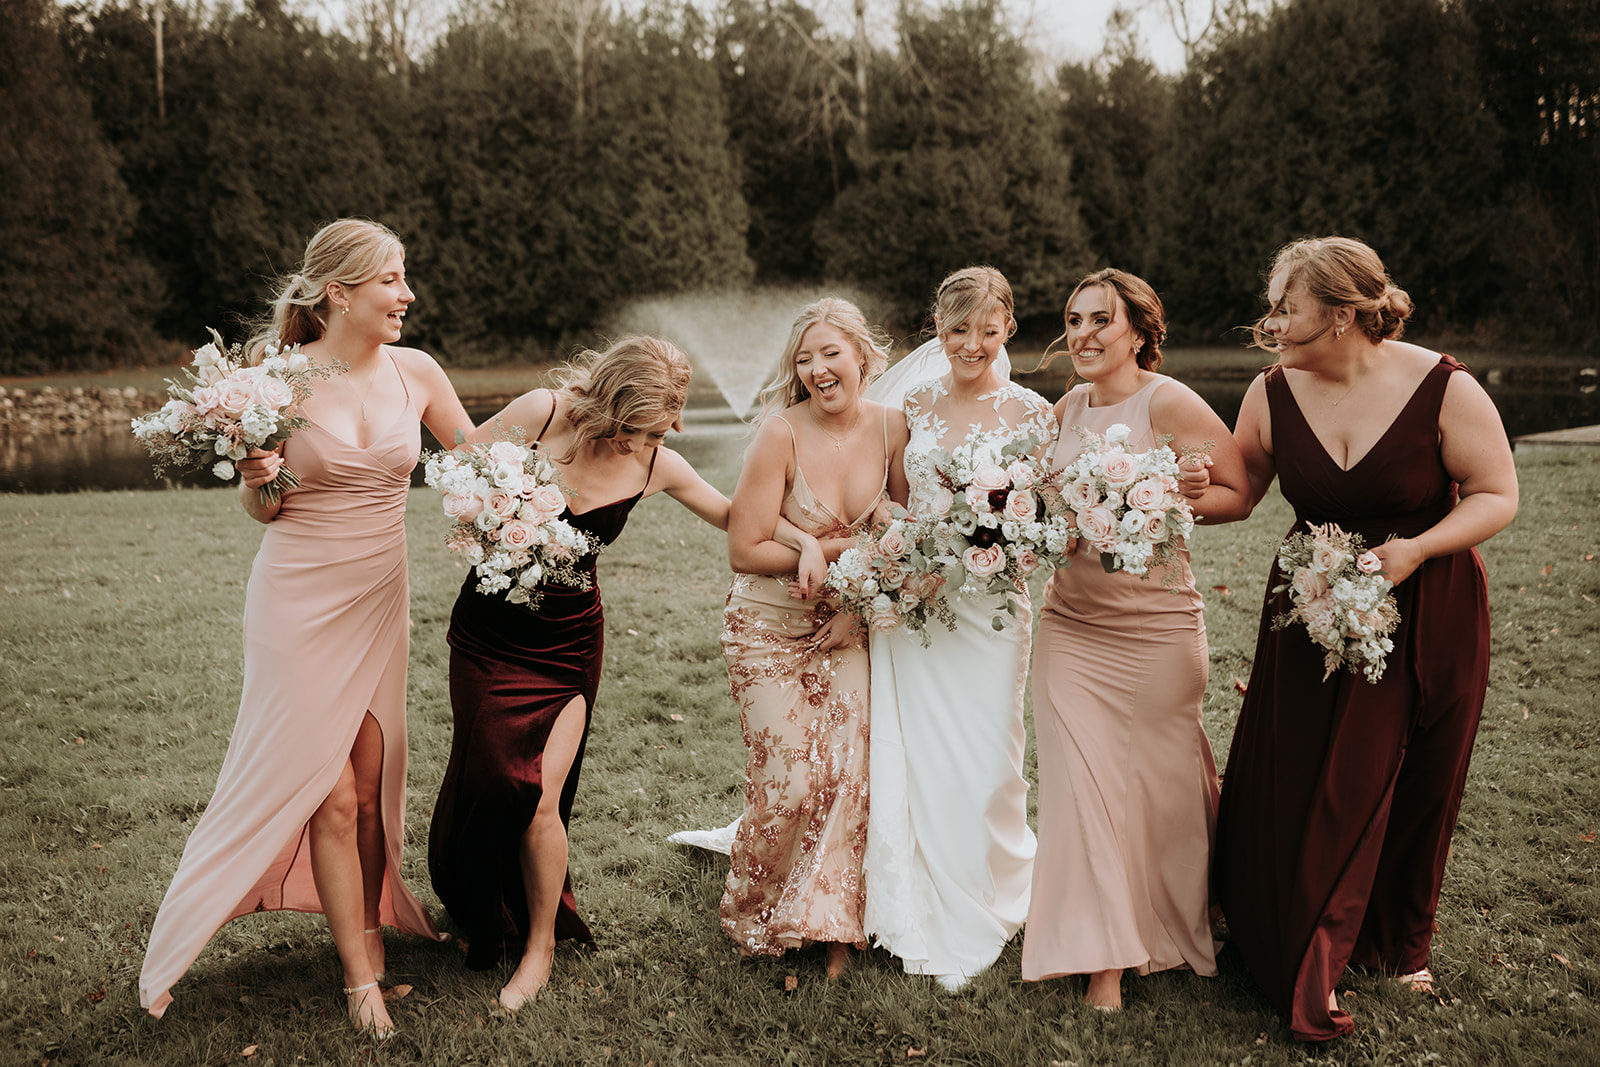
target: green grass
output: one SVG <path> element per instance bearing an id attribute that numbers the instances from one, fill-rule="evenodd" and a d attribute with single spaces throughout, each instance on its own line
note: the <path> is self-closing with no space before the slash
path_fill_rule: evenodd
<path id="1" fill-rule="evenodd" d="M 1600 566 L 1594 528 L 1600 473 L 1587 451 L 1520 454 L 1524 505 L 1515 525 L 1487 545 L 1495 643 L 1491 688 L 1439 914 L 1433 964 L 1444 1004 L 1419 998 L 1372 974 L 1346 977 L 1358 1034 L 1319 1051 L 1294 1044 L 1229 954 L 1217 980 L 1172 973 L 1126 980 L 1127 1011 L 1109 1018 L 1083 1008 L 1079 981 L 1019 982 L 1020 939 L 961 997 L 947 997 L 879 951 L 855 958 L 843 982 L 825 982 L 820 952 L 744 961 L 716 925 L 726 860 L 664 843 L 674 829 L 722 823 L 738 811 L 744 755 L 717 641 L 727 571 L 720 537 L 663 497 L 645 502 L 601 564 L 608 619 L 607 664 L 573 825 L 572 860 L 580 905 L 600 940 L 592 953 L 561 949 L 552 987 L 513 1021 L 488 1010 L 504 974 L 466 972 L 452 948 L 391 934 L 389 972 L 415 990 L 391 1007 L 402 1034 L 379 1048 L 351 1032 L 341 1017 L 340 970 L 321 918 L 287 914 L 250 916 L 225 926 L 174 990 L 177 1001 L 160 1022 L 139 1010 L 135 988 L 146 936 L 191 825 L 208 800 L 237 707 L 243 586 L 260 534 L 227 489 L 0 498 L 0 973 L 0 1064 L 215 1064 L 850 1063 L 1006 1064 L 1591 1063 L 1600 1026 L 1600 730 L 1594 708 Z M 429 904 L 424 837 L 450 743 L 443 632 L 461 572 L 438 544 L 445 522 L 428 490 L 411 497 L 413 651 L 406 877 Z M 1221 763 L 1240 702 L 1232 679 L 1247 677 L 1269 553 L 1290 519 L 1275 496 L 1249 522 L 1199 532 L 1194 551 L 1213 655 L 1204 720 Z M 726 489 L 734 471 L 707 472 Z"/>

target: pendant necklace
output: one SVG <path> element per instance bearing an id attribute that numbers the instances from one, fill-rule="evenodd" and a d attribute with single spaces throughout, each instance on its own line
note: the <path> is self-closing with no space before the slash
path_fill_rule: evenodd
<path id="1" fill-rule="evenodd" d="M 858 405 L 855 418 L 842 437 L 829 431 L 817 416 L 815 412 L 811 411 L 813 420 L 821 432 L 833 441 L 836 451 L 840 451 L 853 433 L 859 423 L 861 412 Z"/>
<path id="2" fill-rule="evenodd" d="M 366 407 L 366 402 L 375 381 L 376 376 L 381 367 L 375 364 L 367 384 L 365 391 L 359 394 L 359 399 L 361 416 L 363 423 L 369 419 Z M 347 375 L 347 382 L 354 393 L 355 389 L 353 381 L 349 381 Z"/>
<path id="3" fill-rule="evenodd" d="M 1359 383 L 1359 379 L 1353 379 L 1348 387 L 1338 400 L 1333 399 L 1322 386 L 1319 376 L 1314 372 L 1309 372 L 1318 391 L 1333 407 L 1337 407 L 1343 400 L 1348 398 Z"/>

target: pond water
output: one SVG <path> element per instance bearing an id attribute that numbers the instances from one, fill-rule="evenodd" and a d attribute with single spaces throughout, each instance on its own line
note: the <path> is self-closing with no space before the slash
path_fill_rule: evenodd
<path id="1" fill-rule="evenodd" d="M 0 437 L 0 493 L 41 493 L 83 490 L 158 489 L 173 485 L 216 486 L 219 482 L 206 471 L 172 480 L 153 476 L 149 457 L 128 430 L 119 426 L 82 434 L 41 437 Z M 1600 423 L 1600 392 L 1584 392 L 1570 383 L 1543 385 L 1487 385 L 1511 436 Z M 751 428 L 737 419 L 728 407 L 693 407 L 685 413 L 686 431 L 669 442 L 697 468 L 735 467 L 750 437 Z M 1201 380 L 1190 383 L 1232 427 L 1248 382 Z M 1049 397 L 1060 396 L 1061 379 L 1032 374 L 1018 379 Z M 471 410 L 475 422 L 493 414 L 493 410 Z M 438 447 L 424 430 L 424 448 Z M 421 465 L 414 473 L 413 484 L 422 485 Z"/>

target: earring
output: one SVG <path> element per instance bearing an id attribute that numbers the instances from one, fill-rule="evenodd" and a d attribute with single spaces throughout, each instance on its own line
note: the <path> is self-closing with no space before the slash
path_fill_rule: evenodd
<path id="1" fill-rule="evenodd" d="M 348 315 L 349 309 L 348 305 L 341 306 L 341 313 L 344 315 Z"/>
<path id="2" fill-rule="evenodd" d="M 1337 340 L 1341 339 L 1345 331 L 1345 326 L 1338 326 L 1334 332 L 1334 339 Z"/>

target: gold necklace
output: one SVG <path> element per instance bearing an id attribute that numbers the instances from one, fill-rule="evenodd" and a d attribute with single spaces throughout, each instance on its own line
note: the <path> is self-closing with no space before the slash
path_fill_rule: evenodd
<path id="1" fill-rule="evenodd" d="M 1352 378 L 1351 383 L 1338 400 L 1334 400 L 1322 386 L 1319 376 L 1314 372 L 1310 372 L 1314 384 L 1318 391 L 1333 407 L 1337 407 L 1343 400 L 1348 398 L 1359 383 L 1359 378 Z"/>
<path id="2" fill-rule="evenodd" d="M 359 400 L 361 416 L 363 423 L 369 419 L 366 407 L 366 402 L 375 381 L 376 376 L 381 368 L 380 364 L 375 364 L 367 384 L 365 391 L 359 394 Z M 347 373 L 346 380 L 354 394 L 355 387 Z"/>
<path id="3" fill-rule="evenodd" d="M 853 433 L 859 423 L 861 416 L 861 411 L 858 404 L 855 418 L 842 437 L 834 434 L 828 430 L 817 416 L 814 410 L 808 408 L 814 422 L 821 431 L 834 442 L 836 451 L 840 451 Z"/>

